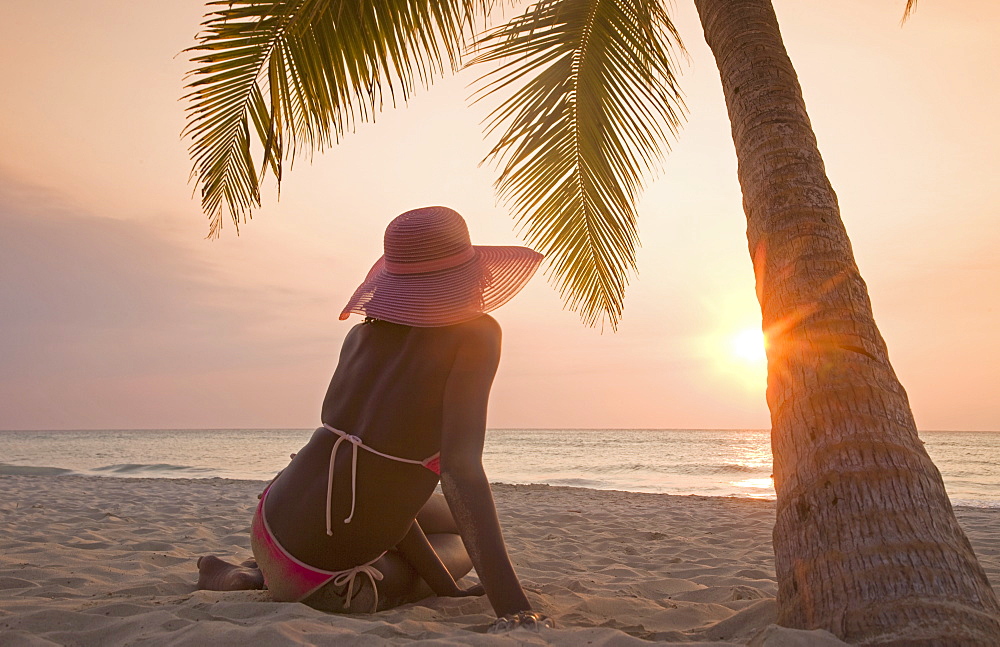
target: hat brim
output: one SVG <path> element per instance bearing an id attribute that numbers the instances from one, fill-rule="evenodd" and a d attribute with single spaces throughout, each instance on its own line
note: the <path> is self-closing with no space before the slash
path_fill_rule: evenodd
<path id="1" fill-rule="evenodd" d="M 470 320 L 500 307 L 512 299 L 533 276 L 543 258 L 542 254 L 523 246 L 494 246 L 474 245 L 476 255 L 470 260 L 452 268 L 419 274 L 395 274 L 386 270 L 384 255 L 375 263 L 340 315 L 341 320 L 347 319 L 352 313 L 400 324 L 421 327 L 437 327 L 451 325 Z"/>

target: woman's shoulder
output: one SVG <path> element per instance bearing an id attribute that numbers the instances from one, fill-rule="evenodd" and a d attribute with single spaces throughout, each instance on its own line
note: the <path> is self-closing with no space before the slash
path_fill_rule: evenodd
<path id="1" fill-rule="evenodd" d="M 490 367 L 495 371 L 501 352 L 501 329 L 499 324 L 489 315 L 484 314 L 479 317 L 455 326 L 458 335 L 456 361 L 483 367 Z"/>
<path id="2" fill-rule="evenodd" d="M 369 319 L 354 326 L 346 335 L 344 341 L 344 350 L 369 343 L 375 343 L 381 346 L 393 338 L 398 338 L 402 344 L 407 337 L 413 339 L 414 334 L 425 342 L 433 344 L 448 343 L 457 343 L 462 346 L 499 347 L 502 336 L 500 324 L 490 315 L 483 313 L 471 319 L 451 325 L 438 327 L 417 327 L 398 324 L 375 319 Z"/>
<path id="3" fill-rule="evenodd" d="M 501 335 L 501 328 L 498 322 L 488 314 L 479 314 L 473 318 L 457 323 L 444 326 L 424 327 L 405 327 L 411 332 L 426 338 L 441 339 L 453 339 L 461 341 L 467 341 L 499 339 Z"/>
<path id="4" fill-rule="evenodd" d="M 502 335 L 501 327 L 495 319 L 486 313 L 475 318 L 450 327 L 458 337 L 461 344 L 470 344 L 480 346 L 499 346 Z"/>
<path id="5" fill-rule="evenodd" d="M 475 318 L 468 321 L 457 324 L 457 326 L 462 326 L 474 331 L 481 331 L 482 333 L 499 335 L 501 331 L 500 325 L 491 315 L 483 313 Z"/>
<path id="6" fill-rule="evenodd" d="M 454 324 L 443 326 L 429 327 L 415 326 L 397 323 L 371 317 L 366 317 L 364 321 L 355 324 L 348 333 L 348 337 L 374 325 L 403 331 L 416 329 L 424 331 L 449 332 L 481 331 L 485 333 L 500 334 L 501 330 L 500 325 L 493 317 L 485 313 L 481 313 L 471 319 Z"/>

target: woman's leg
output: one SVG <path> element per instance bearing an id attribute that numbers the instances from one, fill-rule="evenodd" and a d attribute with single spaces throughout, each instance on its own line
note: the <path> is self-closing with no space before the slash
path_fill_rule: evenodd
<path id="1" fill-rule="evenodd" d="M 238 565 L 227 562 L 213 555 L 207 555 L 198 558 L 196 565 L 199 571 L 197 589 L 223 591 L 264 589 L 263 575 L 259 569 L 256 560 L 251 557 Z M 271 480 L 257 497 L 260 500 L 271 484 L 281 475 L 282 469 Z M 296 454 L 291 452 L 290 459 L 294 459 Z"/>
<path id="2" fill-rule="evenodd" d="M 384 578 L 379 584 L 379 609 L 385 609 L 433 596 L 433 592 L 407 560 L 399 552 L 391 551 L 375 565 L 383 572 Z M 457 582 L 472 569 L 472 563 L 459 535 L 451 533 L 436 533 L 427 535 L 428 540 L 442 562 Z"/>
<path id="3" fill-rule="evenodd" d="M 251 558 L 238 565 L 232 564 L 212 555 L 199 557 L 196 563 L 199 573 L 197 588 L 203 590 L 227 591 L 264 589 L 263 575 L 257 567 L 256 561 Z"/>
<path id="4" fill-rule="evenodd" d="M 472 564 L 443 495 L 434 493 L 418 514 L 417 520 L 440 559 L 456 581 L 472 570 Z M 383 574 L 383 578 L 378 584 L 378 611 L 432 596 L 433 592 L 404 557 L 394 550 L 390 551 L 372 565 Z M 302 602 L 318 609 L 341 612 L 372 612 L 374 603 L 370 580 L 364 575 L 359 575 L 354 584 L 355 597 L 348 607 L 344 607 L 347 585 L 335 586 L 331 582 Z"/>
<path id="5" fill-rule="evenodd" d="M 393 549 L 372 565 L 383 574 L 383 579 L 377 583 L 378 591 L 378 611 L 384 610 L 435 595 L 406 559 Z M 334 585 L 332 581 L 302 601 L 309 606 L 326 611 L 352 613 L 370 613 L 375 611 L 375 599 L 369 578 L 359 573 L 354 582 L 352 597 L 349 603 L 346 599 L 348 584 Z M 438 533 L 426 537 L 454 579 L 458 580 L 471 570 L 472 564 L 458 534 Z"/>
<path id="6" fill-rule="evenodd" d="M 459 530 L 448 505 L 443 495 L 434 492 L 418 513 L 416 518 L 421 527 L 427 535 L 442 533 L 459 534 Z"/>

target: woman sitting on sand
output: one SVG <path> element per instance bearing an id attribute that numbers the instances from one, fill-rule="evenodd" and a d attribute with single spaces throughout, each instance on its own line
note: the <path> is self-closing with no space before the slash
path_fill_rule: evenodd
<path id="1" fill-rule="evenodd" d="M 299 601 L 321 610 L 355 612 L 382 610 L 431 595 L 462 596 L 486 594 L 499 618 L 494 628 L 552 623 L 532 610 L 507 556 L 489 485 L 481 463 L 488 397 L 501 352 L 501 329 L 487 313 L 509 301 L 534 274 L 542 255 L 523 247 L 473 246 L 461 215 L 441 206 L 405 212 L 390 223 L 385 232 L 383 257 L 376 262 L 339 317 L 344 320 L 353 312 L 366 317 L 348 333 L 322 407 L 322 425 L 262 494 L 250 531 L 254 561 L 237 566 L 209 556 L 199 559 L 199 588 L 226 590 L 267 587 L 276 601 Z M 482 583 L 465 589 L 455 583 L 474 566 Z M 439 479 L 445 498 L 433 494 Z"/>

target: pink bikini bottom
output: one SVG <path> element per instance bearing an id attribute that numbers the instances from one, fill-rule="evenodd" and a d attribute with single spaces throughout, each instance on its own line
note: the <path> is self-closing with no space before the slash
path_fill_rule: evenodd
<path id="1" fill-rule="evenodd" d="M 311 566 L 295 558 L 279 543 L 268 525 L 264 515 L 264 505 L 269 491 L 265 490 L 256 509 L 251 528 L 251 546 L 258 565 L 263 574 L 266 585 L 275 601 L 286 602 L 301 602 L 330 582 L 337 586 L 348 585 L 344 607 L 348 608 L 351 602 L 355 579 L 362 573 L 368 576 L 375 591 L 375 608 L 377 609 L 378 594 L 375 582 L 383 579 L 383 574 L 372 565 L 386 553 L 362 565 L 339 571 L 328 571 Z"/>
<path id="2" fill-rule="evenodd" d="M 345 608 L 350 606 L 355 579 L 362 573 L 368 576 L 375 590 L 375 607 L 377 608 L 377 588 L 374 583 L 383 579 L 383 574 L 372 565 L 386 553 L 362 565 L 336 572 L 323 570 L 304 563 L 293 556 L 277 541 L 264 516 L 264 507 L 270 485 L 262 495 L 252 522 L 251 533 L 251 544 L 255 558 L 264 576 L 265 583 L 276 601 L 302 601 L 332 581 L 335 586 L 347 585 Z M 338 437 L 330 452 L 326 506 L 326 534 L 332 536 L 331 502 L 333 490 L 335 466 L 338 449 L 345 443 L 351 446 L 351 511 L 343 523 L 350 523 L 355 513 L 357 470 L 357 456 L 360 449 L 396 462 L 420 465 L 440 476 L 440 453 L 435 454 L 423 460 L 410 459 L 387 454 L 374 449 L 365 444 L 362 439 L 324 423 L 323 427 Z"/>

